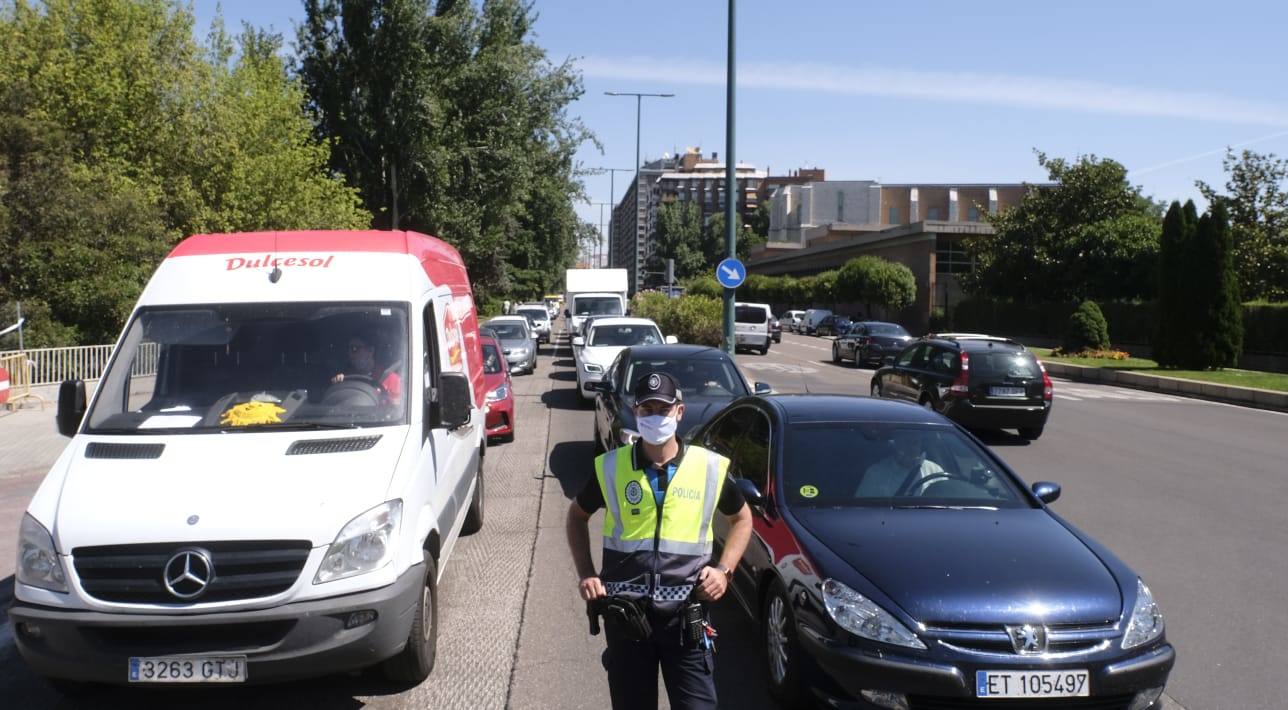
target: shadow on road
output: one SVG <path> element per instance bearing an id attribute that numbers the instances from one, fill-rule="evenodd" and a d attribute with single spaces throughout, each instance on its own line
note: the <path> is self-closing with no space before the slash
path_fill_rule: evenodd
<path id="1" fill-rule="evenodd" d="M 997 430 L 990 431 L 974 431 L 973 433 L 985 444 L 991 446 L 1015 446 L 1022 447 L 1029 446 L 1032 442 L 1007 431 Z"/>
<path id="2" fill-rule="evenodd" d="M 741 609 L 732 597 L 727 597 L 712 607 L 712 622 L 719 634 L 716 647 L 715 672 L 719 707 L 764 710 L 776 710 L 781 707 L 770 698 L 766 684 L 764 666 L 760 653 L 760 643 L 756 627 Z"/>
<path id="3" fill-rule="evenodd" d="M 542 393 L 541 400 L 548 408 L 564 410 L 590 410 L 590 402 L 582 398 L 575 388 L 555 388 Z"/>
<path id="4" fill-rule="evenodd" d="M 571 499 L 576 496 L 594 475 L 594 461 L 595 455 L 593 442 L 587 441 L 569 441 L 558 443 L 552 448 L 548 464 L 551 475 L 559 481 L 565 498 Z"/>
<path id="5" fill-rule="evenodd" d="M 549 378 L 556 381 L 569 382 L 576 380 L 576 373 L 571 371 L 562 370 L 549 373 Z"/>
<path id="6" fill-rule="evenodd" d="M 552 366 L 559 367 L 572 367 L 576 364 L 572 358 L 561 358 L 563 359 L 556 360 L 552 362 Z"/>

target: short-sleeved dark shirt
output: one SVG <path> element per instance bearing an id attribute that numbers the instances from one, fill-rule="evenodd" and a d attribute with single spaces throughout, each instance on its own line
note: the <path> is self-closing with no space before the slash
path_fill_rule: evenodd
<path id="1" fill-rule="evenodd" d="M 642 462 L 640 454 L 640 446 L 635 446 L 632 452 L 634 469 L 645 471 L 650 481 L 664 481 L 663 486 L 669 484 L 670 475 L 673 475 L 673 465 L 679 461 L 688 448 L 682 443 L 676 457 L 664 465 L 663 469 L 670 469 L 670 474 L 658 470 L 649 462 Z M 745 498 L 729 476 L 722 486 L 717 508 L 723 515 L 736 515 L 745 504 Z M 586 512 L 592 514 L 605 505 L 603 493 L 596 476 L 592 476 L 576 497 L 577 504 Z"/>

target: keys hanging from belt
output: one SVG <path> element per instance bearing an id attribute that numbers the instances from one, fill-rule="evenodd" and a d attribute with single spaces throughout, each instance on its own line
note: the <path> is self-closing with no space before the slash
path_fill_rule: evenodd
<path id="1" fill-rule="evenodd" d="M 716 644 L 715 643 L 718 633 L 714 626 L 709 621 L 705 620 L 702 622 L 703 642 L 706 648 L 714 653 Z"/>

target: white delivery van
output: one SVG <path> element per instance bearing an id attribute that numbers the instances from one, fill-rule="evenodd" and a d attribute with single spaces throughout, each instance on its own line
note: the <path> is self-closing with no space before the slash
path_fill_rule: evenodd
<path id="1" fill-rule="evenodd" d="M 753 349 L 758 350 L 762 356 L 768 352 L 771 342 L 770 321 L 772 317 L 770 306 L 766 304 L 736 302 L 735 307 L 735 347 Z"/>
<path id="2" fill-rule="evenodd" d="M 797 331 L 800 324 L 805 314 L 805 311 L 799 310 L 788 310 L 781 320 L 782 327 L 787 330 L 793 332 Z"/>
<path id="3" fill-rule="evenodd" d="M 626 269 L 567 269 L 565 281 L 565 315 L 571 336 L 582 335 L 582 327 L 587 317 L 600 316 L 620 317 L 626 315 L 628 284 L 628 275 Z"/>
<path id="4" fill-rule="evenodd" d="M 805 313 L 802 319 L 798 325 L 798 332 L 810 335 L 815 335 L 819 324 L 824 319 L 832 314 L 831 310 L 823 309 L 808 309 Z"/>
<path id="5" fill-rule="evenodd" d="M 485 388 L 475 308 L 465 268 L 456 249 L 437 239 L 413 233 L 368 231 L 199 235 L 185 240 L 163 261 L 146 287 L 88 404 L 83 381 L 61 384 L 57 426 L 71 441 L 41 484 L 21 522 L 14 603 L 9 613 L 20 655 L 36 672 L 55 679 L 122 684 L 267 682 L 381 665 L 390 678 L 417 683 L 433 668 L 438 619 L 437 586 L 459 536 L 482 527 Z"/>

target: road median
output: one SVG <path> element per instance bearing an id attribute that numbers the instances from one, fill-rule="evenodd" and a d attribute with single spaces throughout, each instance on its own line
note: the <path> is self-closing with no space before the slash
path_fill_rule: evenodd
<path id="1" fill-rule="evenodd" d="M 1288 392 L 1284 392 L 1155 375 L 1135 371 L 1077 365 L 1044 359 L 1043 363 L 1050 374 L 1076 381 L 1109 384 L 1137 389 L 1269 410 L 1288 412 Z"/>

